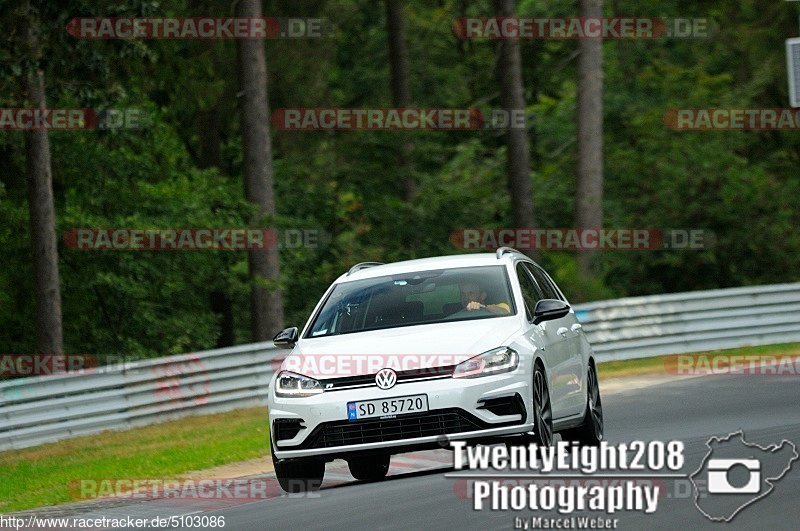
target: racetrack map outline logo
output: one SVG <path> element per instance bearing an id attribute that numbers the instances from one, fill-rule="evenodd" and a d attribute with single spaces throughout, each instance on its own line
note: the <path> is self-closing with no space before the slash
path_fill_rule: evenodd
<path id="1" fill-rule="evenodd" d="M 743 431 L 739 430 L 724 437 L 713 436 L 705 443 L 709 450 L 697 470 L 689 476 L 695 491 L 693 501 L 698 510 L 711 521 L 720 522 L 729 522 L 744 508 L 765 497 L 774 490 L 776 482 L 783 478 L 800 457 L 794 443 L 784 438 L 779 444 L 770 445 L 765 447 L 745 440 Z M 732 486 L 727 475 L 734 466 L 745 466 L 750 476 L 746 486 L 742 487 Z M 707 477 L 709 481 L 703 486 L 694 481 L 700 475 Z M 712 461 L 716 465 L 728 465 L 727 473 L 716 466 L 712 468 Z M 792 453 L 787 462 L 785 454 L 788 450 Z M 785 467 L 775 469 L 782 462 L 786 462 Z M 757 490 L 753 489 L 754 478 L 758 486 Z M 752 450 L 748 455 L 743 455 L 747 449 Z M 734 458 L 729 457 L 728 452 L 733 452 Z M 753 460 L 757 461 L 757 466 L 753 467 Z M 720 489 L 719 483 L 724 483 Z"/>

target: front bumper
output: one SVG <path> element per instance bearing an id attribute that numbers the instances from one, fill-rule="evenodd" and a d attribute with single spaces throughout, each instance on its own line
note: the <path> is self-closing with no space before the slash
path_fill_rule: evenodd
<path id="1" fill-rule="evenodd" d="M 386 450 L 390 453 L 398 453 L 416 448 L 443 446 L 449 440 L 479 439 L 530 432 L 533 428 L 532 405 L 528 382 L 520 369 L 508 373 L 469 379 L 439 378 L 398 384 L 389 391 L 371 387 L 331 391 L 305 398 L 279 398 L 270 393 L 269 414 L 275 457 L 282 459 L 305 457 L 324 457 L 329 459 L 352 453 Z M 425 413 L 406 415 L 380 419 L 347 420 L 347 402 L 427 394 L 429 411 Z M 519 405 L 516 409 L 486 406 L 510 401 Z"/>

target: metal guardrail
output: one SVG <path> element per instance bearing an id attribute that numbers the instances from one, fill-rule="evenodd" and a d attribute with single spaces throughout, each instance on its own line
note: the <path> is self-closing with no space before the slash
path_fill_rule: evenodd
<path id="1" fill-rule="evenodd" d="M 275 359 L 285 354 L 267 342 L 141 361 L 66 374 L 18 379 L 0 383 L 0 450 L 27 447 L 77 436 L 152 424 L 189 415 L 222 412 L 249 406 L 264 405 Z M 574 306 L 599 360 L 608 361 L 745 346 L 800 341 L 800 283 L 638 297 L 603 301 Z"/>
<path id="2" fill-rule="evenodd" d="M 55 375 L 17 379 L 0 383 L 0 450 L 27 447 L 77 436 L 152 424 L 189 415 L 222 412 L 244 407 L 266 404 L 267 387 L 273 371 L 271 362 L 279 354 L 270 341 L 196 353 L 159 358 Z"/>
<path id="3" fill-rule="evenodd" d="M 621 360 L 756 345 L 764 345 L 800 341 L 800 283 L 793 283 L 636 297 L 595 302 L 576 306 L 576 313 L 598 358 L 603 361 Z"/>

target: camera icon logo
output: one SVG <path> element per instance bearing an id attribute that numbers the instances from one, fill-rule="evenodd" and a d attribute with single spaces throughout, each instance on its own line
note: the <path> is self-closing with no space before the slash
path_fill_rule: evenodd
<path id="1" fill-rule="evenodd" d="M 706 443 L 707 452 L 697 469 L 688 476 L 693 485 L 695 506 L 705 517 L 716 522 L 730 522 L 739 512 L 767 496 L 777 488 L 785 489 L 781 481 L 784 476 L 789 473 L 794 463 L 800 460 L 800 456 L 794 443 L 786 439 L 764 446 L 746 441 L 742 430 L 723 436 L 711 436 Z"/>
<path id="2" fill-rule="evenodd" d="M 708 471 L 707 482 L 708 494 L 758 494 L 761 488 L 761 463 L 756 459 L 709 459 L 707 466 Z M 730 472 L 739 466 L 744 466 L 749 472 L 749 478 L 745 484 L 740 486 L 734 486 L 729 479 Z"/>

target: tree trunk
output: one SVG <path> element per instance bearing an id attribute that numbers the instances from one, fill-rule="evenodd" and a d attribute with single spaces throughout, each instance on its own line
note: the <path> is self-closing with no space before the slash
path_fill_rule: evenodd
<path id="1" fill-rule="evenodd" d="M 603 221 L 602 196 L 603 192 L 603 101 L 602 39 L 580 39 L 579 44 L 578 73 L 577 129 L 577 143 L 578 153 L 576 203 L 576 217 L 578 228 L 601 228 Z M 578 256 L 579 269 L 582 275 L 587 278 L 593 274 L 596 251 L 579 251 Z M 602 0 L 580 0 L 580 17 L 602 17 Z"/>
<path id="2" fill-rule="evenodd" d="M 56 221 L 52 183 L 51 154 L 47 130 L 29 130 L 25 134 L 26 168 L 30 226 L 34 273 L 36 312 L 36 351 L 42 354 L 63 354 L 62 316 L 56 233 Z M 31 105 L 36 108 L 46 108 L 44 73 L 37 67 L 24 74 L 23 86 Z M 25 5 L 20 27 L 29 58 L 37 63 L 41 55 L 40 43 L 30 18 L 30 7 Z"/>
<path id="3" fill-rule="evenodd" d="M 30 224 L 36 292 L 36 351 L 45 354 L 63 354 L 62 319 L 55 212 L 52 185 L 51 160 L 48 133 L 44 130 L 26 132 L 25 139 Z M 46 101 L 44 91 L 44 74 L 39 70 L 29 76 L 27 82 L 29 98 L 35 108 L 46 108 Z"/>
<path id="4" fill-rule="evenodd" d="M 240 114 L 243 142 L 243 167 L 246 199 L 258 207 L 258 222 L 274 224 L 275 206 L 267 88 L 267 75 L 263 39 L 239 39 L 237 43 L 240 92 Z M 269 250 L 249 250 L 249 273 L 251 284 L 251 333 L 254 341 L 266 341 L 283 328 L 282 297 L 279 286 L 279 259 L 277 246 Z M 239 0 L 235 16 L 253 18 L 262 17 L 260 0 Z"/>
<path id="5" fill-rule="evenodd" d="M 393 106 L 397 108 L 408 108 L 411 104 L 411 98 L 409 85 L 408 56 L 405 34 L 405 19 L 401 0 L 386 0 L 386 10 L 390 66 L 391 87 Z M 400 151 L 398 155 L 398 163 L 404 175 L 403 184 L 403 196 L 406 201 L 412 201 L 416 194 L 416 182 L 413 174 L 412 151 L 411 142 L 405 141 L 400 144 Z"/>
<path id="6" fill-rule="evenodd" d="M 535 223 L 532 187 L 530 176 L 530 154 L 527 127 L 515 127 L 512 119 L 506 132 L 507 150 L 507 184 L 511 200 L 513 223 L 516 228 L 533 228 Z M 504 39 L 497 42 L 498 78 L 500 85 L 502 108 L 511 115 L 524 115 L 525 111 L 520 47 L 518 39 Z M 516 17 L 514 0 L 494 0 L 494 7 L 497 17 Z M 539 254 L 534 250 L 523 250 L 526 254 L 534 258 Z"/>

